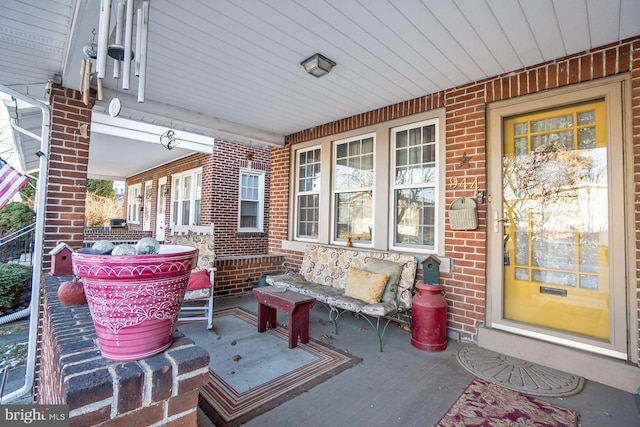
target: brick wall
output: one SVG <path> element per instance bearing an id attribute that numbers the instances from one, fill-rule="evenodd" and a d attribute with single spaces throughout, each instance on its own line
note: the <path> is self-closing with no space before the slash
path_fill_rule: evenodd
<path id="1" fill-rule="evenodd" d="M 44 404 L 70 404 L 70 425 L 94 425 L 111 419 L 110 425 L 196 425 L 197 390 L 206 380 L 208 354 L 185 338 L 178 336 L 172 347 L 162 354 L 139 362 L 111 363 L 102 358 L 95 344 L 95 330 L 87 306 L 71 308 L 61 306 L 57 298 L 57 288 L 60 282 L 72 277 L 44 275 L 41 279 L 41 286 L 34 396 L 36 402 Z M 90 125 L 94 93 L 90 98 L 89 106 L 82 102 L 79 92 L 52 84 L 49 94 L 52 109 L 50 138 L 48 145 L 48 169 L 44 218 L 43 253 L 47 253 L 62 241 L 75 248 L 81 247 L 84 237 L 84 225 L 89 136 L 81 137 L 79 129 L 84 124 Z M 51 265 L 50 256 L 43 258 L 43 271 L 49 270 Z"/>
<path id="2" fill-rule="evenodd" d="M 281 249 L 281 241 L 288 239 L 288 230 L 289 188 L 290 154 L 291 142 L 286 141 L 284 147 L 280 148 L 275 148 L 271 150 L 271 174 L 270 197 L 271 204 L 269 229 L 270 229 L 268 244 L 269 248 L 269 253 L 281 253 L 286 255 L 286 260 L 293 269 L 299 269 L 302 257 L 296 262 L 296 252 L 288 252 Z"/>
<path id="3" fill-rule="evenodd" d="M 268 149 L 253 147 L 221 140 L 215 140 L 216 147 L 212 155 L 201 153 L 193 154 L 126 179 L 125 187 L 148 181 L 153 183 L 151 203 L 153 210 L 151 218 L 151 230 L 155 234 L 155 209 L 157 202 L 157 179 L 166 176 L 169 188 L 171 187 L 171 175 L 192 169 L 202 167 L 203 171 L 201 210 L 201 225 L 215 223 L 216 254 L 220 257 L 267 254 L 268 248 L 270 193 L 270 153 Z M 239 169 L 246 164 L 246 154 L 249 150 L 254 153 L 253 168 L 265 171 L 265 228 L 263 233 L 238 233 Z M 128 230 L 142 230 L 142 224 L 128 224 Z M 167 205 L 165 223 L 169 225 L 169 205 Z"/>
<path id="4" fill-rule="evenodd" d="M 108 227 L 96 227 L 92 228 L 84 228 L 84 238 L 85 246 L 99 240 L 108 240 L 114 243 L 119 242 L 136 242 L 142 238 L 153 236 L 151 231 L 132 230 L 116 228 L 112 229 Z"/>
<path id="5" fill-rule="evenodd" d="M 634 208 L 635 216 L 634 220 L 635 230 L 636 253 L 635 254 L 635 271 L 640 271 L 640 246 L 636 243 L 640 241 L 640 139 L 640 40 L 636 39 L 631 43 L 631 79 L 632 107 L 629 113 L 632 124 L 632 134 L 634 151 L 633 156 L 635 168 L 634 173 L 633 191 L 635 195 L 635 203 Z M 636 290 L 635 295 L 637 303 L 637 317 L 638 321 L 637 326 L 639 333 L 637 345 L 640 350 L 640 282 L 631 285 L 635 285 Z"/>
<path id="6" fill-rule="evenodd" d="M 640 118 L 640 37 L 631 39 L 469 84 L 346 118 L 287 136 L 283 148 L 272 149 L 271 156 L 272 168 L 271 215 L 269 251 L 284 254 L 286 263 L 293 268 L 299 268 L 302 253 L 281 250 L 281 241 L 288 239 L 289 176 L 291 144 L 336 134 L 392 119 L 444 107 L 446 114 L 446 180 L 464 174 L 468 180 L 478 179 L 478 189 L 486 188 L 486 131 L 485 112 L 487 103 L 512 98 L 631 71 L 633 104 L 630 120 L 632 120 L 635 164 L 640 166 Z M 474 339 L 478 327 L 483 323 L 486 298 L 486 206 L 479 205 L 479 229 L 472 231 L 453 231 L 448 226 L 445 230 L 445 256 L 452 258 L 454 267 L 452 273 L 441 273 L 441 279 L 449 301 L 448 327 L 459 332 L 465 339 Z M 468 190 L 452 190 L 448 185 L 445 192 L 445 202 L 448 206 L 455 198 L 469 195 Z M 635 173 L 636 212 L 640 212 L 640 172 Z M 640 241 L 640 214 L 636 213 L 636 241 Z M 472 159 L 462 168 L 458 167 L 464 154 Z M 636 251 L 636 266 L 640 272 L 640 246 Z M 638 288 L 638 311 L 640 319 L 640 285 L 635 283 L 630 285 Z"/>
<path id="7" fill-rule="evenodd" d="M 202 160 L 203 173 L 202 180 L 201 209 L 201 221 L 204 225 L 213 223 L 216 224 L 216 219 L 214 215 L 215 191 L 214 192 L 215 178 L 215 170 L 214 155 L 206 155 Z M 167 206 L 166 213 L 167 217 L 164 223 L 169 224 L 169 217 L 170 210 Z M 171 187 L 171 181 L 168 179 L 168 186 Z"/>
<path id="8" fill-rule="evenodd" d="M 444 286 L 449 305 L 448 314 L 448 328 L 460 332 L 462 336 L 468 339 L 475 335 L 477 326 L 484 320 L 486 250 L 486 204 L 478 204 L 479 229 L 472 231 L 454 231 L 447 226 L 445 230 L 445 255 L 454 259 L 454 271 L 450 274 L 441 274 L 441 279 Z M 468 183 L 477 179 L 479 189 L 486 189 L 485 112 L 485 101 L 482 86 L 473 84 L 467 87 L 453 89 L 445 92 L 446 124 L 446 141 L 445 182 L 453 178 L 466 179 Z M 447 185 L 445 196 L 445 206 L 449 206 L 457 197 L 470 197 L 470 191 L 463 188 L 453 190 Z M 471 160 L 460 167 L 460 159 L 465 155 Z"/>
<path id="9" fill-rule="evenodd" d="M 215 297 L 226 297 L 240 294 L 251 291 L 251 284 L 256 285 L 259 278 L 264 272 L 283 273 L 282 263 L 284 259 L 281 255 L 273 255 L 267 255 L 245 256 L 221 258 L 216 259 L 215 266 L 217 270 L 215 274 Z"/>
<path id="10" fill-rule="evenodd" d="M 80 127 L 84 124 L 91 125 L 91 109 L 96 98 L 91 95 L 89 105 L 85 105 L 79 92 L 52 84 L 49 94 L 52 109 L 50 137 L 48 147 L 47 195 L 44 216 L 44 236 L 43 253 L 47 253 L 63 241 L 73 248 L 82 246 L 84 227 L 87 172 L 90 131 L 85 138 L 80 133 Z M 50 257 L 44 257 L 43 269 L 47 271 L 50 267 Z"/>
<path id="11" fill-rule="evenodd" d="M 127 187 L 132 185 L 141 184 L 142 191 L 146 181 L 152 181 L 152 192 L 150 204 L 152 208 L 151 215 L 151 233 L 155 236 L 156 224 L 156 211 L 158 196 L 158 178 L 167 177 L 167 187 L 170 192 L 171 186 L 171 175 L 192 169 L 203 167 L 202 198 L 202 205 L 211 193 L 211 185 L 210 180 L 205 179 L 205 176 L 210 176 L 210 155 L 202 153 L 196 153 L 179 159 L 170 163 L 153 168 L 144 172 L 127 178 L 125 182 L 125 193 L 124 206 L 127 207 L 127 198 L 128 194 Z M 127 229 L 131 231 L 136 230 L 142 230 L 142 222 L 139 224 L 127 223 Z M 165 211 L 165 224 L 169 224 L 169 214 L 170 210 L 169 201 L 170 197 L 167 197 L 167 205 Z M 203 225 L 210 224 L 211 220 L 210 214 L 206 216 L 202 215 L 202 221 Z"/>
<path id="12" fill-rule="evenodd" d="M 198 389 L 208 381 L 209 353 L 178 332 L 174 336 L 174 343 L 165 351 L 155 356 L 132 362 L 112 362 L 103 358 L 96 344 L 95 328 L 87 305 L 75 306 L 65 306 L 57 299 L 57 290 L 60 284 L 72 276 L 47 276 L 43 292 L 44 314 L 42 324 L 41 363 L 35 399 L 38 404 L 68 404 L 70 412 L 69 426 L 85 426 L 102 424 L 108 421 L 110 426 L 151 425 L 197 425 Z"/>
<path id="13" fill-rule="evenodd" d="M 90 125 L 91 119 L 91 108 L 95 100 L 94 93 L 89 98 L 89 105 L 84 105 L 80 92 L 52 84 L 49 90 L 49 98 L 51 109 L 50 132 L 47 151 L 48 167 L 44 212 L 38 213 L 44 215 L 43 254 L 47 254 L 61 242 L 67 243 L 72 248 L 81 248 L 84 236 L 84 226 L 89 137 L 90 131 L 85 138 L 80 135 L 80 128 L 83 124 Z M 35 371 L 36 381 L 34 395 L 38 394 L 42 375 L 51 375 L 46 366 L 48 362 L 41 351 L 37 354 Z M 39 303 L 39 325 L 37 347 L 45 346 L 42 325 L 46 322 L 48 313 L 44 297 L 41 293 Z M 51 270 L 51 256 L 42 256 L 42 271 Z"/>
<path id="14" fill-rule="evenodd" d="M 212 215 L 214 219 L 216 238 L 216 252 L 219 257 L 246 255 L 267 254 L 268 248 L 270 193 L 270 167 L 269 162 L 270 154 L 268 149 L 260 149 L 244 145 L 220 140 L 216 140 L 217 149 L 213 154 L 214 162 Z M 238 233 L 239 168 L 245 160 L 248 150 L 254 153 L 253 168 L 265 170 L 265 188 L 264 233 Z"/>
<path id="15" fill-rule="evenodd" d="M 212 155 L 201 153 L 193 154 L 126 179 L 125 187 L 152 180 L 152 195 L 150 204 L 153 208 L 151 219 L 151 233 L 155 234 L 158 179 L 166 176 L 169 190 L 171 186 L 171 175 L 192 169 L 202 167 L 203 172 L 201 208 L 201 225 L 214 223 L 216 262 L 217 267 L 215 293 L 216 298 L 233 295 L 250 291 L 251 287 L 244 279 L 249 275 L 257 279 L 262 272 L 277 269 L 282 261 L 273 260 L 268 254 L 268 246 L 270 199 L 270 150 L 220 140 L 216 140 Z M 265 227 L 263 233 L 238 233 L 239 169 L 246 166 L 246 155 L 249 151 L 253 152 L 252 168 L 265 171 Z M 142 229 L 142 224 L 127 224 L 129 233 L 133 233 Z M 169 224 L 169 205 L 167 205 L 165 223 Z"/>

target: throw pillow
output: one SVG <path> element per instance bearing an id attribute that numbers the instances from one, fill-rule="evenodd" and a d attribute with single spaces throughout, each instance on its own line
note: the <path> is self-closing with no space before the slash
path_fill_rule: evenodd
<path id="1" fill-rule="evenodd" d="M 191 273 L 188 284 L 187 291 L 202 289 L 208 289 L 211 285 L 209 275 L 209 271 L 205 269 L 194 272 Z"/>
<path id="2" fill-rule="evenodd" d="M 387 283 L 381 299 L 382 302 L 395 301 L 397 295 L 400 278 L 404 265 L 405 264 L 376 258 L 369 258 L 364 270 L 379 274 L 389 274 L 389 279 Z"/>
<path id="3" fill-rule="evenodd" d="M 350 297 L 358 299 L 371 304 L 380 302 L 381 297 L 389 278 L 389 274 L 378 274 L 363 270 L 350 267 L 348 273 L 347 282 L 344 295 Z"/>

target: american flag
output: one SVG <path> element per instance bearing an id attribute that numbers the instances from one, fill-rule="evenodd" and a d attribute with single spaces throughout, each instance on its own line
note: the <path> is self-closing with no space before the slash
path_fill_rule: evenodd
<path id="1" fill-rule="evenodd" d="M 2 209 L 24 185 L 28 183 L 28 178 L 17 171 L 7 163 L 4 159 L 0 158 L 0 209 Z"/>

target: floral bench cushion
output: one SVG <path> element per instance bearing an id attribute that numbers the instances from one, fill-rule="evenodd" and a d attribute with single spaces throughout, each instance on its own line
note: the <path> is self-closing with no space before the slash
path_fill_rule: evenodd
<path id="1" fill-rule="evenodd" d="M 365 269 L 369 258 L 375 258 L 404 264 L 400 278 L 396 300 L 398 308 L 404 311 L 410 309 L 413 295 L 413 289 L 417 267 L 417 259 L 411 255 L 392 252 L 383 252 L 344 248 L 328 247 L 317 245 L 308 245 L 301 264 L 300 273 L 307 281 L 339 289 L 344 292 L 347 282 L 349 267 Z"/>
<path id="2" fill-rule="evenodd" d="M 215 255 L 215 251 L 214 236 L 210 234 L 200 234 L 189 231 L 184 234 L 175 234 L 166 236 L 165 240 L 166 244 L 184 245 L 197 248 L 199 252 L 197 265 L 194 271 L 214 267 Z"/>
<path id="3" fill-rule="evenodd" d="M 370 304 L 358 299 L 348 297 L 344 295 L 345 290 L 308 281 L 300 273 L 289 273 L 281 275 L 267 277 L 267 281 L 274 286 L 282 286 L 293 291 L 316 298 L 316 300 L 338 309 L 352 311 L 374 316 L 385 316 L 395 312 L 398 306 L 396 301 L 392 301 Z"/>
<path id="4" fill-rule="evenodd" d="M 361 313 L 373 316 L 386 316 L 394 313 L 398 310 L 405 311 L 409 310 L 411 306 L 412 293 L 418 261 L 410 255 L 387 252 L 379 252 L 309 245 L 306 249 L 299 273 L 288 273 L 281 275 L 268 276 L 266 281 L 272 285 L 281 286 L 299 293 L 315 297 L 319 301 L 335 308 Z M 404 264 L 399 284 L 399 289 L 395 300 L 369 304 L 358 299 L 348 297 L 344 295 L 347 281 L 349 266 L 364 269 L 370 257 L 374 257 Z"/>
<path id="5" fill-rule="evenodd" d="M 165 237 L 165 243 L 170 244 L 190 246 L 198 249 L 198 259 L 196 267 L 191 271 L 195 272 L 206 269 L 210 270 L 214 268 L 215 255 L 214 234 L 209 234 L 197 233 L 190 230 L 183 233 L 169 235 Z M 211 287 L 205 288 L 203 287 L 199 289 L 188 289 L 185 295 L 185 300 L 197 300 L 207 298 L 211 295 Z"/>

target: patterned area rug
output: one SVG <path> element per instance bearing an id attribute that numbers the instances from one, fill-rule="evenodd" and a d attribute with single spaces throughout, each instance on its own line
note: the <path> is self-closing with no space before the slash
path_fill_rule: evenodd
<path id="1" fill-rule="evenodd" d="M 579 414 L 574 411 L 559 407 L 549 403 L 476 378 L 467 387 L 462 394 L 438 423 L 437 427 L 482 426 L 524 426 L 573 427 L 578 426 Z"/>
<path id="2" fill-rule="evenodd" d="M 470 343 L 461 347 L 456 354 L 459 363 L 468 371 L 478 377 L 493 383 L 513 390 L 531 395 L 553 397 L 561 397 L 576 394 L 582 390 L 585 380 L 581 377 L 498 353 L 479 347 L 474 344 Z"/>
<path id="3" fill-rule="evenodd" d="M 212 346 L 210 352 L 211 358 L 208 384 L 201 388 L 199 402 L 199 406 L 217 427 L 240 425 L 326 380 L 342 371 L 359 363 L 361 359 L 329 347 L 312 339 L 306 344 L 300 344 L 294 349 L 288 349 L 288 332 L 286 327 L 279 326 L 262 333 L 257 333 L 257 316 L 240 308 L 232 308 L 214 313 L 214 326 L 219 338 Z"/>

